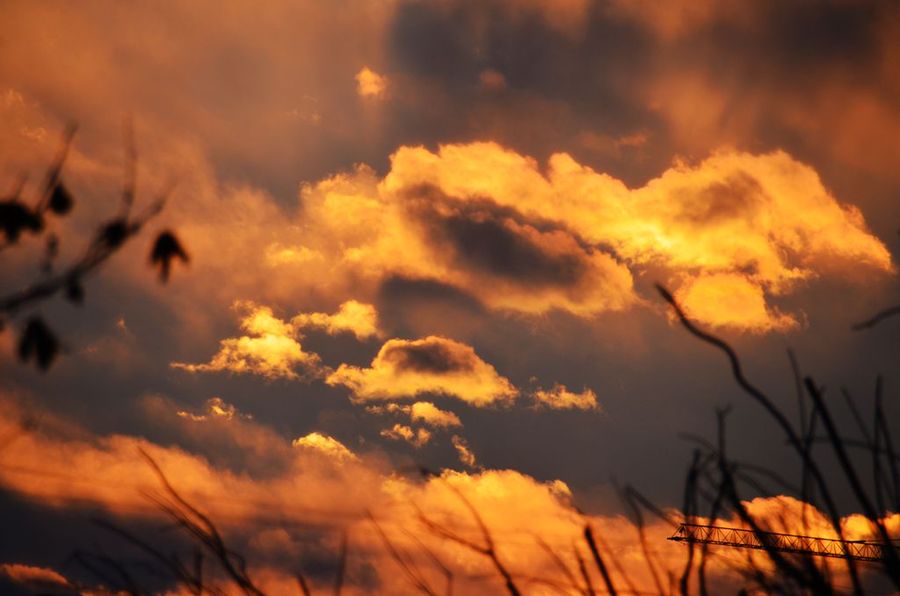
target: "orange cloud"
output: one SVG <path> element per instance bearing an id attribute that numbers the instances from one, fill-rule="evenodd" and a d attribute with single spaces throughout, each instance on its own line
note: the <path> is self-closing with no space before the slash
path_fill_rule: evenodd
<path id="1" fill-rule="evenodd" d="M 443 428 L 457 427 L 462 425 L 458 416 L 452 412 L 440 409 L 430 402 L 415 402 L 411 407 L 410 416 L 411 420 L 420 422 L 434 427 Z"/>
<path id="2" fill-rule="evenodd" d="M 409 426 L 400 424 L 396 424 L 388 429 L 384 429 L 380 432 L 380 436 L 394 440 L 403 440 L 418 448 L 426 444 L 431 440 L 432 436 L 431 432 L 424 428 L 413 429 Z"/>
<path id="3" fill-rule="evenodd" d="M 471 542 L 480 543 L 484 538 L 464 499 L 480 514 L 497 546 L 497 556 L 523 586 L 531 585 L 528 578 L 541 577 L 565 585 L 569 582 L 556 561 L 549 559 L 541 540 L 572 570 L 578 570 L 576 555 L 589 562 L 590 556 L 580 537 L 587 522 L 601 540 L 604 557 L 617 563 L 609 571 L 620 586 L 626 573 L 637 590 L 654 590 L 634 525 L 623 516 L 582 516 L 571 505 L 573 494 L 567 485 L 559 480 L 542 482 L 514 470 L 485 470 L 475 473 L 447 471 L 421 481 L 403 476 L 370 454 L 355 455 L 333 438 L 314 432 L 296 441 L 297 448 L 276 448 L 276 455 L 286 458 L 279 472 L 259 475 L 233 472 L 185 450 L 123 435 L 93 436 L 45 413 L 36 417 L 3 398 L 6 415 L 0 421 L 0 436 L 9 437 L 0 456 L 0 486 L 24 498 L 55 507 L 75 507 L 90 503 L 126 518 L 156 518 L 163 515 L 144 495 L 156 493 L 160 485 L 138 450 L 149 452 L 186 500 L 200 507 L 228 537 L 243 536 L 251 576 L 270 589 L 287 586 L 281 579 L 292 572 L 304 551 L 297 545 L 314 533 L 317 553 L 331 543 L 336 556 L 339 534 L 349 533 L 353 560 L 376 570 L 380 590 L 398 594 L 410 590 L 404 575 L 394 572 L 395 559 L 364 512 L 370 510 L 394 547 L 413 556 L 434 586 L 445 577 L 424 548 L 453 570 L 460 593 L 494 594 L 502 584 L 489 559 L 436 533 L 420 522 L 421 514 L 434 526 L 442 527 Z M 802 529 L 802 503 L 786 496 L 745 502 L 748 511 L 771 531 Z M 682 571 L 686 549 L 664 539 L 672 533 L 671 525 L 650 519 L 643 529 L 662 573 Z M 733 556 L 719 558 L 713 548 L 708 571 L 712 580 L 740 583 Z M 5 564 L 1 569 L 8 576 L 64 581 L 52 571 Z M 832 536 L 823 515 L 809 507 L 805 529 L 810 535 Z M 842 520 L 849 537 L 864 538 L 867 530 L 855 515 Z M 477 465 L 463 438 L 454 436 L 454 444 L 469 467 Z M 293 554 L 287 567 L 265 557 L 274 551 Z M 215 422 L 240 428 L 247 421 L 219 417 Z M 900 515 L 887 518 L 892 531 L 900 531 Z M 352 584 L 353 570 L 347 574 L 350 594 L 367 589 Z M 591 569 L 594 585 L 600 585 L 600 577 Z M 734 520 L 721 520 L 721 525 L 740 525 Z M 334 580 L 331 576 L 322 581 L 322 587 Z M 751 552 L 754 562 L 766 563 Z"/>
<path id="4" fill-rule="evenodd" d="M 453 446 L 457 452 L 460 461 L 468 467 L 471 468 L 476 468 L 477 464 L 476 457 L 469 447 L 467 441 L 462 437 L 458 435 L 453 435 L 451 441 Z"/>
<path id="5" fill-rule="evenodd" d="M 767 305 L 763 288 L 755 284 L 742 275 L 734 273 L 721 273 L 705 275 L 689 279 L 676 290 L 675 297 L 689 317 L 701 320 L 710 325 L 720 327 L 728 327 L 757 333 L 788 330 L 797 327 L 798 321 L 793 316 L 781 313 L 776 309 Z"/>
<path id="6" fill-rule="evenodd" d="M 858 208 L 839 203 L 811 168 L 779 150 L 759 156 L 725 149 L 696 164 L 677 163 L 640 188 L 628 188 L 622 181 L 584 166 L 563 152 L 552 156 L 544 167 L 528 157 L 491 142 L 440 146 L 435 152 L 421 147 L 400 147 L 392 156 L 391 167 L 384 179 L 364 165 L 302 187 L 297 221 L 265 193 L 238 185 L 219 189 L 210 164 L 196 147 L 180 143 L 169 152 L 168 161 L 154 164 L 148 177 L 159 180 L 175 160 L 191 167 L 188 189 L 198 200 L 173 203 L 173 216 L 183 222 L 184 238 L 204 267 L 191 275 L 194 287 L 222 302 L 237 292 L 269 303 L 312 289 L 345 302 L 349 296 L 373 297 L 384 280 L 396 276 L 437 281 L 461 289 L 490 308 L 535 314 L 561 309 L 579 316 L 626 310 L 642 302 L 634 290 L 634 277 L 651 268 L 668 273 L 670 285 L 711 276 L 741 275 L 747 282 L 730 286 L 744 299 L 734 301 L 747 312 L 733 312 L 728 326 L 737 331 L 787 331 L 800 314 L 776 311 L 770 300 L 818 277 L 894 270 L 886 246 L 870 233 Z M 694 291 L 692 309 L 694 317 L 715 325 L 722 320 L 722 309 Z M 72 170 L 107 183 L 118 176 L 75 152 Z M 209 315 L 196 309 L 194 296 L 180 295 L 177 311 L 197 329 Z M 763 293 L 764 309 L 750 295 Z M 148 292 L 160 292 L 144 280 Z M 235 240 L 222 244 L 223 235 Z"/>
<path id="7" fill-rule="evenodd" d="M 310 449 L 340 460 L 358 460 L 357 456 L 344 445 L 340 442 L 332 437 L 318 432 L 313 432 L 292 441 L 292 446 L 301 448 Z"/>
<path id="8" fill-rule="evenodd" d="M 340 305 L 339 309 L 335 314 L 329 315 L 325 313 L 304 313 L 296 316 L 290 321 L 295 328 L 313 327 L 320 328 L 333 335 L 343 332 L 351 332 L 360 340 L 366 339 L 380 335 L 377 312 L 374 306 L 361 303 L 355 300 L 350 300 Z"/>
<path id="9" fill-rule="evenodd" d="M 551 390 L 538 389 L 532 395 L 537 407 L 543 407 L 553 409 L 565 409 L 598 410 L 600 409 L 595 392 L 593 390 L 586 388 L 580 393 L 576 393 L 567 389 L 565 385 L 559 384 L 555 384 Z"/>
<path id="10" fill-rule="evenodd" d="M 386 192 L 402 193 L 425 187 L 439 188 L 445 199 L 463 205 L 488 201 L 526 216 L 553 222 L 590 243 L 613 246 L 617 255 L 635 269 L 661 265 L 673 274 L 726 274 L 744 276 L 744 297 L 749 283 L 765 295 L 787 293 L 801 281 L 855 270 L 890 272 L 894 267 L 885 245 L 868 231 L 859 209 L 841 204 L 827 191 L 815 171 L 781 151 L 758 155 L 728 151 L 719 152 L 694 166 L 679 163 L 638 189 L 629 189 L 623 182 L 580 165 L 566 153 L 551 156 L 545 176 L 534 161 L 490 142 L 464 145 L 444 145 L 435 153 L 422 148 L 402 147 L 393 156 L 391 170 L 381 186 Z M 758 301 L 744 299 L 736 305 L 751 311 L 734 315 L 733 326 L 760 319 Z M 704 304 L 699 293 L 694 302 L 694 314 L 703 321 L 722 316 L 717 304 Z M 768 328 L 785 328 L 787 322 L 769 309 Z M 598 285 L 595 290 L 610 292 L 609 287 Z M 625 307 L 630 301 L 624 300 L 614 306 Z M 597 304 L 583 310 L 597 312 Z"/>
<path id="11" fill-rule="evenodd" d="M 383 98 L 387 91 L 388 82 L 386 77 L 379 74 L 367 67 L 363 67 L 355 76 L 357 83 L 357 92 L 359 96 L 369 98 Z"/>
<path id="12" fill-rule="evenodd" d="M 499 375 L 493 367 L 480 358 L 470 346 L 444 337 L 431 336 L 417 340 L 391 339 L 383 345 L 369 367 L 364 368 L 343 364 L 326 378 L 328 385 L 342 385 L 350 388 L 357 401 L 384 400 L 409 397 L 430 393 L 442 394 L 455 397 L 477 407 L 507 402 L 515 398 L 517 391 L 507 379 Z"/>
<path id="13" fill-rule="evenodd" d="M 253 416 L 242 414 L 232 405 L 227 403 L 219 397 L 213 397 L 206 401 L 206 412 L 202 414 L 196 414 L 183 410 L 179 410 L 176 412 L 178 416 L 189 419 L 196 422 L 204 421 L 213 418 L 223 418 L 227 420 L 231 420 L 236 416 L 241 416 L 249 419 Z"/>
<path id="14" fill-rule="evenodd" d="M 274 243 L 269 245 L 265 250 L 264 257 L 265 263 L 271 267 L 276 267 L 286 265 L 302 265 L 314 261 L 323 259 L 322 255 L 305 247 L 293 248 Z"/>
<path id="15" fill-rule="evenodd" d="M 0 575 L 5 576 L 16 583 L 25 585 L 32 589 L 39 591 L 50 589 L 58 589 L 70 587 L 69 581 L 62 575 L 55 570 L 46 568 L 14 563 L 5 563 L 0 565 Z"/>
<path id="16" fill-rule="evenodd" d="M 241 328 L 249 334 L 238 338 L 229 338 L 221 341 L 219 350 L 207 364 L 195 364 L 172 362 L 172 367 L 192 372 L 212 372 L 227 371 L 235 373 L 250 373 L 270 378 L 299 379 L 298 369 L 303 371 L 304 376 L 319 374 L 321 363 L 318 355 L 305 352 L 300 344 L 296 339 L 293 327 L 275 316 L 271 308 L 245 301 L 235 303 L 234 308 L 245 313 L 241 322 Z"/>
<path id="17" fill-rule="evenodd" d="M 409 405 L 402 405 L 394 403 L 390 403 L 383 406 L 377 405 L 365 407 L 367 412 L 378 415 L 386 413 L 401 414 L 408 416 L 411 422 L 419 422 L 431 427 L 444 429 L 452 427 L 463 426 L 458 416 L 452 412 L 440 409 L 432 403 L 419 401 Z"/>
<path id="18" fill-rule="evenodd" d="M 690 297 L 692 314 L 701 321 L 747 331 L 785 331 L 799 316 L 778 311 L 769 301 L 817 278 L 855 273 L 893 271 L 893 262 L 884 244 L 869 232 L 858 208 L 839 203 L 824 186 L 814 170 L 781 151 L 759 155 L 723 150 L 694 165 L 679 162 L 640 188 L 631 189 L 618 179 L 583 166 L 565 153 L 553 155 L 543 171 L 534 160 L 491 142 L 441 146 L 436 153 L 421 147 L 402 147 L 393 154 L 390 172 L 382 179 L 364 165 L 302 188 L 304 243 L 280 243 L 277 254 L 303 254 L 301 265 L 286 257 L 269 263 L 278 268 L 298 267 L 323 290 L 343 296 L 353 287 L 362 295 L 371 295 L 385 279 L 395 276 L 432 280 L 458 287 L 490 308 L 537 314 L 557 309 L 581 316 L 628 309 L 641 302 L 633 288 L 633 276 L 650 268 L 668 273 L 670 285 L 685 284 L 681 294 Z M 721 305 L 714 301 L 713 283 L 724 292 L 726 280 L 737 297 L 726 324 Z"/>
<path id="19" fill-rule="evenodd" d="M 192 372 L 211 372 L 228 371 L 236 373 L 252 373 L 272 379 L 276 378 L 295 379 L 318 376 L 327 372 L 317 354 L 306 352 L 299 341 L 301 329 L 308 327 L 321 328 L 330 334 L 345 332 L 353 333 L 359 340 L 379 335 L 376 310 L 374 306 L 351 300 L 343 303 L 335 314 L 317 313 L 301 313 L 287 322 L 275 316 L 271 307 L 257 305 L 250 301 L 237 301 L 232 308 L 243 313 L 240 326 L 248 335 L 237 338 L 228 338 L 221 341 L 219 350 L 208 363 L 200 364 L 173 362 L 172 367 Z"/>
<path id="20" fill-rule="evenodd" d="M 368 167 L 358 167 L 355 171 L 337 175 L 304 188 L 301 192 L 307 236 L 296 249 L 322 254 L 332 267 L 316 279 L 339 290 L 348 278 L 359 286 L 368 283 L 376 287 L 382 280 L 394 276 L 433 280 L 460 288 L 492 308 L 538 314 L 557 308 L 584 315 L 611 310 L 623 310 L 636 302 L 629 270 L 604 251 L 588 247 L 562 225 L 551 226 L 494 202 L 486 195 L 465 203 L 447 195 L 442 186 L 421 184 L 414 178 L 400 185 L 397 173 L 380 181 Z"/>

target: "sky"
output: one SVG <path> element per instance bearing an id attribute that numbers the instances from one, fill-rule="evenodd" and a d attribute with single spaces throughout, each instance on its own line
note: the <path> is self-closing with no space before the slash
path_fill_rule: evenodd
<path id="1" fill-rule="evenodd" d="M 631 484 L 662 508 L 678 508 L 693 447 L 687 435 L 715 439 L 716 411 L 727 407 L 731 454 L 795 477 L 800 466 L 784 456 L 784 434 L 735 385 L 725 357 L 680 328 L 654 284 L 668 288 L 690 319 L 729 342 L 742 358 L 747 375 L 795 420 L 797 404 L 788 350 L 824 390 L 842 425 L 853 425 L 840 393 L 846 389 L 868 413 L 881 374 L 889 419 L 898 420 L 900 335 L 895 319 L 861 332 L 851 327 L 898 301 L 900 238 L 900 5 L 879 1 L 599 0 L 371 0 L 76 4 L 12 0 L 0 8 L 0 190 L 34 196 L 69 122 L 79 125 L 61 175 L 77 202 L 71 216 L 54 219 L 62 263 L 76 259 L 100 222 L 116 213 L 128 162 L 124 131 L 131 125 L 136 149 L 136 209 L 173 185 L 165 209 L 86 283 L 82 306 L 57 297 L 34 308 L 60 337 L 64 350 L 47 373 L 17 361 L 16 339 L 29 313 L 17 313 L 0 334 L 0 519 L 17 539 L 0 539 L 0 572 L 11 587 L 88 577 L 66 560 L 73 551 L 116 542 L 89 522 L 98 515 L 153 533 L 162 517 L 146 494 L 159 484 L 140 451 L 148 453 L 183 495 L 202 503 L 249 557 L 259 581 L 275 593 L 287 590 L 299 565 L 315 585 L 330 586 L 342 531 L 349 535 L 348 590 L 410 592 L 368 513 L 400 542 L 423 530 L 417 510 L 446 521 L 466 518 L 457 489 L 480 510 L 514 567 L 554 572 L 534 535 L 569 553 L 584 511 L 642 586 L 654 587 L 616 488 Z M 41 241 L 28 237 L 0 255 L 4 297 L 40 276 Z M 190 256 L 163 285 L 146 261 L 152 234 L 173 229 Z M 430 536 L 468 575 L 472 593 L 503 587 L 484 575 L 484 558 Z M 788 495 L 748 495 L 756 511 L 797 506 Z M 660 559 L 676 561 L 683 551 L 662 540 L 671 529 L 661 523 L 652 529 Z M 839 490 L 843 514 L 857 513 Z M 436 471 L 432 479 L 416 478 L 418 468 Z"/>

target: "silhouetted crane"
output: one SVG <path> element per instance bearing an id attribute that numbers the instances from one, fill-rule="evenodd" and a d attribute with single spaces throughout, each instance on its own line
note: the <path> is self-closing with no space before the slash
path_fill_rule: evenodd
<path id="1" fill-rule="evenodd" d="M 860 561 L 879 562 L 885 560 L 887 549 L 898 548 L 894 545 L 879 542 L 842 540 L 772 532 L 767 532 L 718 526 L 682 523 L 668 540 L 687 543 L 709 544 L 713 545 L 827 557 L 851 559 Z"/>

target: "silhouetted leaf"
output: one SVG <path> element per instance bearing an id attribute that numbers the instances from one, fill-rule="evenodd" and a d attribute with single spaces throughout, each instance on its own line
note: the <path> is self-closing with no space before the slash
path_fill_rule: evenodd
<path id="1" fill-rule="evenodd" d="M 74 200 L 71 194 L 61 181 L 54 186 L 50 199 L 49 207 L 53 212 L 59 215 L 65 215 L 73 208 Z"/>
<path id="2" fill-rule="evenodd" d="M 26 205 L 15 199 L 0 201 L 0 226 L 8 241 L 12 243 L 17 242 L 20 235 L 23 230 L 35 232 L 39 231 L 43 227 L 43 222 L 40 216 L 27 207 Z"/>
<path id="3" fill-rule="evenodd" d="M 104 225 L 101 229 L 99 235 L 100 241 L 111 248 L 118 248 L 124 242 L 128 235 L 129 231 L 128 224 L 124 218 L 118 218 Z"/>
<path id="4" fill-rule="evenodd" d="M 38 367 L 42 370 L 47 370 L 54 360 L 59 350 L 59 343 L 55 335 L 39 317 L 31 317 L 27 323 L 18 346 L 20 359 L 25 363 L 34 358 Z"/>
<path id="5" fill-rule="evenodd" d="M 67 283 L 65 289 L 65 295 L 66 299 L 75 304 L 82 305 L 84 298 L 84 289 L 78 279 L 70 279 Z"/>
<path id="6" fill-rule="evenodd" d="M 189 257 L 176 236 L 170 231 L 167 230 L 160 233 L 157 238 L 152 249 L 150 257 L 151 264 L 159 267 L 160 273 L 160 278 L 163 282 L 167 281 L 170 273 L 171 265 L 173 259 L 179 259 L 184 263 L 189 262 Z"/>

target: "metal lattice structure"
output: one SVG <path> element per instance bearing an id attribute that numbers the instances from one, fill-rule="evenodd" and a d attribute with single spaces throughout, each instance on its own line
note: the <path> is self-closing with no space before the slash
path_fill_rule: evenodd
<path id="1" fill-rule="evenodd" d="M 887 549 L 896 548 L 894 545 L 875 542 L 841 540 L 771 532 L 757 532 L 753 530 L 705 525 L 682 523 L 668 540 L 686 543 L 694 543 L 716 545 L 739 548 L 763 550 L 817 556 L 849 559 L 873 562 L 882 562 L 886 557 Z"/>

